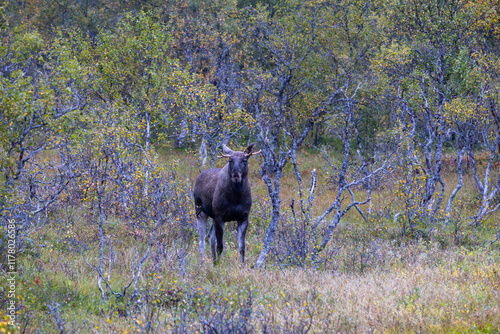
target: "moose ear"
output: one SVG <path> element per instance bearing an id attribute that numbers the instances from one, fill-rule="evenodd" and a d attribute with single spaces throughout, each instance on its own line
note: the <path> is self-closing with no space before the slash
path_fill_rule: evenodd
<path id="1" fill-rule="evenodd" d="M 256 143 L 251 143 L 251 145 L 250 143 L 246 149 L 245 148 L 244 154 L 248 156 L 251 156 L 253 152 L 255 144 Z"/>
<path id="2" fill-rule="evenodd" d="M 222 144 L 222 148 L 224 153 L 227 155 L 232 155 L 234 152 L 230 149 L 224 144 Z"/>

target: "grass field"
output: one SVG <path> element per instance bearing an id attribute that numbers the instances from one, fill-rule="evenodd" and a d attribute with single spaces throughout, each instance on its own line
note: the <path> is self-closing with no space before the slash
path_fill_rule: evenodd
<path id="1" fill-rule="evenodd" d="M 150 254 L 144 262 L 137 288 L 141 295 L 130 300 L 133 284 L 123 297 L 114 297 L 108 289 L 103 301 L 97 285 L 98 275 L 90 266 L 98 264 L 99 232 L 96 213 L 77 203 L 65 202 L 51 212 L 49 222 L 35 231 L 17 260 L 18 272 L 16 289 L 19 308 L 17 314 L 20 333 L 158 333 L 162 332 L 235 333 L 257 332 L 280 333 L 376 333 L 428 333 L 500 333 L 500 248 L 495 239 L 498 215 L 489 218 L 484 226 L 474 227 L 453 218 L 446 228 L 438 224 L 433 229 L 422 223 L 419 234 L 401 233 L 401 221 L 392 219 L 404 206 L 389 177 L 373 193 L 372 213 L 367 222 L 353 209 L 344 218 L 327 247 L 318 258 L 310 258 L 307 252 L 300 253 L 308 244 L 309 232 L 301 219 L 294 221 L 290 207 L 291 199 L 298 201 L 296 182 L 292 169 L 288 170 L 282 185 L 282 217 L 276 236 L 274 248 L 262 270 L 253 268 L 262 246 L 271 210 L 266 188 L 258 172 L 258 157 L 250 166 L 254 201 L 247 239 L 247 264 L 240 265 L 234 222 L 226 225 L 225 246 L 222 263 L 213 267 L 207 246 L 204 263 L 200 264 L 193 206 L 188 208 L 190 220 L 181 222 L 176 217 L 162 225 L 153 238 Z M 106 218 L 103 262 L 104 274 L 114 291 L 123 291 L 137 270 L 137 262 L 146 251 L 151 229 L 135 227 L 118 213 Z M 327 166 L 319 155 L 302 151 L 300 165 L 306 190 L 312 168 L 318 169 L 318 196 L 312 215 L 318 215 L 329 205 L 336 188 L 328 184 Z M 189 188 L 200 170 L 197 161 L 184 152 L 174 150 L 160 156 L 160 162 L 185 185 L 181 192 L 189 206 Z M 477 205 L 472 179 L 466 177 L 454 217 L 468 217 Z M 455 175 L 452 166 L 445 170 L 445 179 L 453 188 Z M 9 331 L 5 321 L 0 329 Z M 4 287 L 1 300 L 6 300 Z"/>

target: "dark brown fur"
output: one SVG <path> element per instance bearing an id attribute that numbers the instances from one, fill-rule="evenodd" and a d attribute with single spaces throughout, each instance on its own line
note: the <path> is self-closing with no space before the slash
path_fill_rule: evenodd
<path id="1" fill-rule="evenodd" d="M 245 247 L 244 240 L 248 223 L 248 218 L 252 203 L 250 183 L 248 179 L 248 159 L 253 153 L 254 144 L 250 144 L 244 152 L 238 152 L 230 150 L 224 144 L 223 149 L 226 157 L 228 157 L 228 162 L 222 169 L 218 168 L 210 169 L 203 171 L 198 177 L 195 184 L 194 193 L 194 197 L 196 209 L 196 213 L 200 235 L 200 251 L 203 256 L 205 242 L 204 241 L 206 229 L 206 221 L 209 216 L 213 219 L 213 223 L 209 233 L 211 250 L 215 262 L 221 255 L 223 248 L 223 231 L 224 223 L 230 221 L 238 221 L 238 235 L 240 255 L 241 262 L 244 262 L 244 257 Z"/>

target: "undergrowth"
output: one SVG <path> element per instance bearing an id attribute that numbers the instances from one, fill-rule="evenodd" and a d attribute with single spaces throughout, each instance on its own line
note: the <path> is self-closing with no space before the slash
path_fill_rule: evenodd
<path id="1" fill-rule="evenodd" d="M 18 333 L 161 333 L 278 333 L 419 332 L 496 333 L 500 327 L 500 249 L 498 243 L 491 243 L 497 233 L 494 219 L 477 228 L 460 220 L 451 220 L 446 227 L 438 221 L 432 229 L 422 224 L 415 229 L 404 231 L 400 220 L 394 219 L 397 200 L 389 186 L 380 186 L 374 199 L 372 214 L 363 219 L 356 211 L 351 211 L 337 228 L 328 247 L 318 254 L 314 251 L 316 237 L 323 232 L 324 226 L 314 229 L 286 204 L 295 196 L 292 174 L 286 176 L 283 188 L 283 212 L 271 253 L 264 269 L 254 269 L 253 264 L 259 255 L 272 207 L 265 195 L 265 186 L 256 174 L 252 174 L 254 201 L 247 238 L 247 264 L 240 265 L 237 247 L 236 223 L 226 223 L 225 247 L 221 263 L 214 267 L 206 250 L 204 263 L 200 264 L 197 246 L 197 233 L 189 196 L 189 187 L 197 173 L 193 172 L 185 178 L 175 178 L 176 199 L 172 198 L 172 212 L 150 240 L 152 228 L 147 219 L 125 220 L 123 212 L 115 211 L 106 216 L 104 230 L 103 276 L 109 283 L 103 299 L 98 287 L 98 274 L 89 264 L 96 264 L 99 258 L 99 233 L 95 212 L 77 204 L 66 203 L 51 212 L 47 223 L 34 232 L 18 254 L 17 309 Z M 143 264 L 136 291 L 131 287 L 120 295 L 113 293 L 124 289 L 137 273 L 139 260 L 149 247 L 150 252 Z M 179 174 L 191 161 L 181 161 L 182 152 L 169 158 L 177 162 L 171 171 Z M 331 196 L 325 187 L 317 199 L 319 208 L 327 206 Z M 0 297 L 3 305 L 7 304 L 6 288 L 1 288 Z M 309 155 L 309 165 L 320 164 L 317 156 Z M 15 332 L 3 321 L 1 329 Z M 2 269 L 0 280 L 5 281 L 7 273 Z M 258 160 L 250 168 L 256 171 Z M 5 306 L 0 318 L 5 319 Z M 318 169 L 318 178 L 325 176 Z"/>

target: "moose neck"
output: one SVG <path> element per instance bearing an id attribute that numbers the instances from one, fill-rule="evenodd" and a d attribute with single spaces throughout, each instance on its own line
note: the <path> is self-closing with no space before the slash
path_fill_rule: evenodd
<path id="1" fill-rule="evenodd" d="M 231 182 L 231 185 L 234 192 L 238 193 L 242 193 L 244 189 L 244 179 L 242 179 L 241 182 Z"/>

